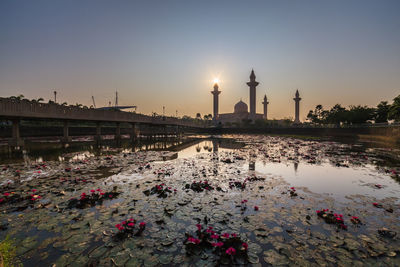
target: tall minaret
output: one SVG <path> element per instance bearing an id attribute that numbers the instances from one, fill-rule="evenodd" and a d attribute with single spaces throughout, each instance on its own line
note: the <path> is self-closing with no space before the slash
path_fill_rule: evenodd
<path id="1" fill-rule="evenodd" d="M 299 93 L 297 89 L 295 95 L 295 98 L 292 99 L 295 101 L 295 118 L 294 123 L 298 124 L 299 123 L 300 123 L 299 115 L 300 103 L 301 98 L 299 97 Z"/>
<path id="2" fill-rule="evenodd" d="M 250 88 L 250 120 L 251 118 L 254 122 L 256 115 L 256 87 L 259 83 L 255 81 L 256 77 L 254 73 L 254 70 L 252 69 L 250 77 L 250 82 L 247 82 L 247 84 Z"/>
<path id="3" fill-rule="evenodd" d="M 215 83 L 213 89 L 214 87 L 214 90 L 210 92 L 213 94 L 213 121 L 216 121 L 218 119 L 219 115 L 218 113 L 219 101 L 218 97 L 221 92 L 221 91 L 218 90 L 219 88 L 217 83 Z"/>
<path id="4" fill-rule="evenodd" d="M 269 103 L 267 99 L 267 98 L 266 94 L 264 97 L 264 101 L 262 103 L 264 107 L 264 119 L 267 120 L 267 111 L 268 107 L 267 107 Z"/>

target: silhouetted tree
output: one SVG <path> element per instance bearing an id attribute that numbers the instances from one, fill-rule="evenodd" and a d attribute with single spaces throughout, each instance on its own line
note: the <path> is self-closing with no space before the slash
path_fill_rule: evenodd
<path id="1" fill-rule="evenodd" d="M 347 112 L 346 108 L 342 107 L 340 104 L 336 104 L 336 105 L 332 107 L 328 114 L 326 119 L 328 123 L 339 125 L 342 123 L 346 122 L 346 118 Z"/>
<path id="2" fill-rule="evenodd" d="M 378 123 L 384 123 L 388 121 L 388 115 L 390 107 L 390 106 L 387 101 L 381 101 L 377 106 L 377 107 L 375 110 L 375 122 Z"/>
<path id="3" fill-rule="evenodd" d="M 199 113 L 196 114 L 196 119 L 200 119 L 199 120 L 201 119 L 201 114 Z"/>
<path id="4" fill-rule="evenodd" d="M 392 119 L 396 121 L 396 122 L 400 121 L 400 95 L 393 99 L 393 102 L 389 109 L 388 116 L 389 119 Z"/>
<path id="5" fill-rule="evenodd" d="M 370 120 L 373 120 L 374 118 L 375 109 L 374 108 L 370 108 L 366 106 L 362 106 L 358 105 L 359 106 L 350 106 L 350 108 L 345 114 L 345 121 L 348 123 L 354 124 L 361 123 L 365 123 Z"/>
<path id="6" fill-rule="evenodd" d="M 310 110 L 307 116 L 307 119 L 311 122 L 318 124 L 321 124 L 326 123 L 326 119 L 329 112 L 323 109 L 322 105 L 317 105 L 314 110 L 315 111 Z"/>

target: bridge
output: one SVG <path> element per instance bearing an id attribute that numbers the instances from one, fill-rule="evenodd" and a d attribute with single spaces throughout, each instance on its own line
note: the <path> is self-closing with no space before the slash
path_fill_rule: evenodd
<path id="1" fill-rule="evenodd" d="M 41 103 L 24 99 L 22 100 L 10 98 L 0 98 L 0 119 L 9 120 L 12 122 L 12 137 L 9 143 L 18 146 L 23 145 L 23 141 L 20 134 L 20 120 L 55 120 L 64 122 L 63 141 L 68 141 L 71 139 L 69 135 L 69 125 L 71 121 L 88 122 L 96 122 L 96 138 L 100 138 L 101 132 L 101 123 L 116 123 L 116 129 L 115 138 L 119 139 L 121 135 L 120 128 L 120 123 L 130 124 L 132 128 L 131 135 L 133 139 L 137 137 L 137 125 L 141 124 L 163 126 L 164 128 L 173 126 L 177 134 L 186 128 L 203 128 L 207 126 L 200 121 L 164 116 L 152 116 L 116 110 L 105 110 L 83 107 L 62 105 L 55 103 Z"/>

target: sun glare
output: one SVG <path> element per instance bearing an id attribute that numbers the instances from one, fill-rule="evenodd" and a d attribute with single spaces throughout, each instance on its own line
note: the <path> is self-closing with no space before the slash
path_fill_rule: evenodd
<path id="1" fill-rule="evenodd" d="M 218 78 L 214 78 L 213 82 L 214 80 L 214 83 L 219 83 L 219 79 Z"/>

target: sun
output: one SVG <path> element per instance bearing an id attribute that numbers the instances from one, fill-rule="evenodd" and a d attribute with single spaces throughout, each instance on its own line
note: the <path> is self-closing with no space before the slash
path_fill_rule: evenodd
<path id="1" fill-rule="evenodd" d="M 219 78 L 214 78 L 213 82 L 215 83 L 219 83 Z"/>

